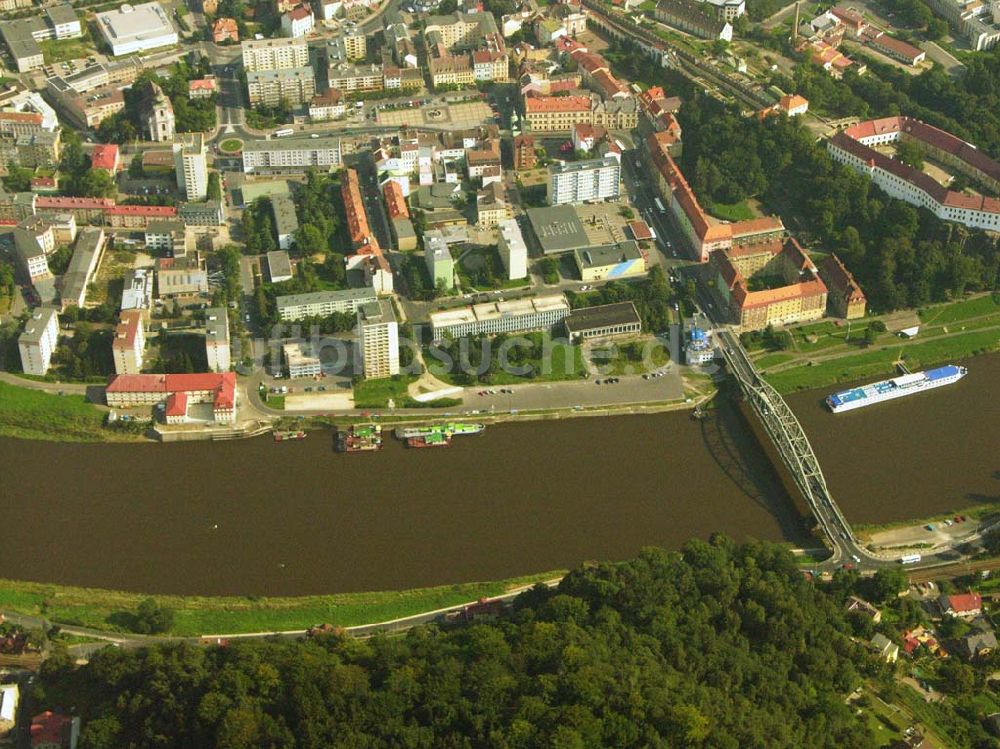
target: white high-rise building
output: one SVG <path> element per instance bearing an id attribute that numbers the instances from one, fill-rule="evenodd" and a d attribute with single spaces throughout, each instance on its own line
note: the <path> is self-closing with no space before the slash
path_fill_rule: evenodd
<path id="1" fill-rule="evenodd" d="M 578 203 L 590 200 L 604 200 L 616 198 L 620 195 L 620 163 L 614 158 L 606 157 L 602 159 L 591 160 L 549 165 L 548 200 L 551 205 Z"/>
<path id="2" fill-rule="evenodd" d="M 18 340 L 19 349 L 23 372 L 27 374 L 42 376 L 46 374 L 49 368 L 52 354 L 56 347 L 58 339 L 58 313 L 56 309 L 51 307 L 39 307 L 33 311 L 31 316 Z"/>
<path id="3" fill-rule="evenodd" d="M 363 374 L 366 379 L 383 378 L 399 374 L 400 368 L 399 355 L 398 326 L 390 299 L 381 299 L 359 306 L 357 314 L 363 370 Z"/>
<path id="4" fill-rule="evenodd" d="M 142 368 L 145 339 L 143 316 L 140 310 L 133 309 L 120 312 L 120 321 L 115 330 L 112 346 L 116 374 L 139 374 Z"/>
<path id="5" fill-rule="evenodd" d="M 211 308 L 206 311 L 206 350 L 208 367 L 211 372 L 224 372 L 229 371 L 231 364 L 231 355 L 228 314 L 226 308 Z"/>
<path id="6" fill-rule="evenodd" d="M 516 219 L 505 219 L 498 224 L 499 233 L 498 250 L 507 273 L 508 281 L 527 277 L 527 247 Z"/>
<path id="7" fill-rule="evenodd" d="M 173 149 L 177 184 L 179 188 L 185 192 L 186 200 L 194 202 L 204 201 L 207 197 L 208 175 L 206 151 L 202 134 L 196 133 L 182 136 L 183 140 L 174 144 Z"/>

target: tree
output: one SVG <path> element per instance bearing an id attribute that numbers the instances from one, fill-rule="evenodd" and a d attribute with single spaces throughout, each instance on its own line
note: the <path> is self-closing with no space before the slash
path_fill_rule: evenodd
<path id="1" fill-rule="evenodd" d="M 874 576 L 870 578 L 868 588 L 870 598 L 877 602 L 885 602 L 894 599 L 898 594 L 907 589 L 908 585 L 907 575 L 900 566 L 878 568 Z"/>
<path id="2" fill-rule="evenodd" d="M 918 170 L 923 169 L 924 150 L 917 142 L 904 139 L 898 142 L 896 146 L 896 158 L 903 163 L 908 165 Z"/>
<path id="3" fill-rule="evenodd" d="M 26 192 L 30 191 L 33 171 L 29 169 L 12 164 L 8 165 L 7 173 L 3 178 L 3 184 L 5 189 L 10 192 Z"/>
<path id="4" fill-rule="evenodd" d="M 138 633 L 145 634 L 157 634 L 166 632 L 173 626 L 174 612 L 171 608 L 159 605 L 154 598 L 146 598 L 140 602 L 134 615 L 133 629 Z"/>
<path id="5" fill-rule="evenodd" d="M 219 173 L 215 171 L 211 171 L 208 176 L 207 191 L 207 200 L 221 201 L 223 196 L 222 194 L 221 179 Z"/>

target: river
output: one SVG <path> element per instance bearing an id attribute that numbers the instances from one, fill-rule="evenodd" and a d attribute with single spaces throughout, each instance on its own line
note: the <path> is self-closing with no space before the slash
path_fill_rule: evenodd
<path id="1" fill-rule="evenodd" d="M 457 438 L 449 450 L 408 450 L 392 439 L 380 454 L 335 455 L 329 433 L 313 433 L 305 441 L 276 444 L 269 438 L 219 443 L 82 445 L 0 439 L 4 564 L 1 577 L 151 592 L 212 595 L 292 595 L 402 588 L 506 577 L 577 565 L 584 560 L 625 559 L 649 544 L 675 548 L 689 538 L 722 531 L 734 536 L 802 542 L 802 525 L 776 473 L 736 407 L 723 403 L 712 418 L 698 423 L 684 413 L 510 424 L 490 427 L 480 436 Z M 821 407 L 822 389 L 790 398 L 816 448 L 833 491 L 849 520 L 881 523 L 982 501 L 1000 501 L 998 412 L 1000 355 L 969 361 L 970 374 L 957 386 L 836 417 Z"/>

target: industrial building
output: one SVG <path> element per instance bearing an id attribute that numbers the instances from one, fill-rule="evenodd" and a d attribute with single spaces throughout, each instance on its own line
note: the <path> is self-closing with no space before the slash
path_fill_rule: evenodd
<path id="1" fill-rule="evenodd" d="M 582 281 L 593 282 L 608 280 L 616 280 L 646 274 L 647 256 L 634 240 L 627 240 L 613 245 L 595 246 L 574 250 L 573 254 L 575 263 Z"/>
<path id="2" fill-rule="evenodd" d="M 576 210 L 572 206 L 564 205 L 544 208 L 527 208 L 526 213 L 535 239 L 541 252 L 547 255 L 569 252 L 589 247 L 591 243 Z"/>
<path id="3" fill-rule="evenodd" d="M 573 342 L 590 339 L 600 339 L 612 337 L 636 335 L 641 332 L 641 320 L 632 301 L 575 309 L 564 320 L 568 338 Z"/>
<path id="4" fill-rule="evenodd" d="M 101 33 L 115 56 L 144 52 L 153 49 L 178 43 L 178 35 L 164 8 L 157 1 L 137 5 L 123 4 L 117 9 L 96 14 L 96 24 Z"/>

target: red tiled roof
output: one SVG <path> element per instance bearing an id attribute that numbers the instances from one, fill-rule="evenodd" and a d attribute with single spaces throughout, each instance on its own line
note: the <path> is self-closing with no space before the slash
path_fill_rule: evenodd
<path id="1" fill-rule="evenodd" d="M 113 205 L 105 209 L 106 215 L 130 216 L 146 216 L 152 218 L 171 218 L 177 216 L 177 210 L 175 206 Z"/>
<path id="2" fill-rule="evenodd" d="M 201 79 L 196 79 L 190 80 L 188 85 L 189 91 L 202 90 L 215 91 L 217 87 L 217 83 L 215 78 L 205 78 Z"/>
<path id="3" fill-rule="evenodd" d="M 138 310 L 126 310 L 121 312 L 119 324 L 115 327 L 115 336 L 111 346 L 115 349 L 123 349 L 130 350 L 134 348 L 139 329 L 142 324 L 142 313 Z"/>
<path id="4" fill-rule="evenodd" d="M 341 191 L 349 232 L 354 249 L 377 241 L 370 229 L 365 211 L 359 179 L 356 169 L 350 168 L 346 170 L 346 178 L 342 181 Z"/>
<path id="5" fill-rule="evenodd" d="M 39 196 L 36 200 L 36 208 L 42 210 L 100 210 L 104 211 L 115 206 L 115 200 L 107 198 L 61 197 L 47 196 Z"/>
<path id="6" fill-rule="evenodd" d="M 93 168 L 98 169 L 113 170 L 117 168 L 119 150 L 117 145 L 113 144 L 99 144 L 94 147 L 91 156 L 91 164 Z"/>
<path id="7" fill-rule="evenodd" d="M 526 97 L 525 104 L 526 114 L 548 112 L 590 112 L 592 104 L 590 97 L 586 96 L 563 96 L 559 97 L 547 96 Z"/>
<path id="8" fill-rule="evenodd" d="M 35 716 L 32 720 L 30 730 L 31 743 L 32 747 L 44 744 L 53 744 L 62 745 L 66 726 L 73 721 L 70 716 L 56 714 L 51 711 L 47 711 Z"/>
<path id="9" fill-rule="evenodd" d="M 169 417 L 172 416 L 186 416 L 187 412 L 187 395 L 183 392 L 175 392 L 170 394 L 167 399 L 165 409 L 165 415 Z"/>
<path id="10" fill-rule="evenodd" d="M 0 120 L 15 122 L 20 122 L 41 125 L 43 121 L 43 116 L 39 113 L 31 112 L 0 111 Z"/>
<path id="11" fill-rule="evenodd" d="M 401 185 L 394 180 L 390 180 L 383 186 L 383 192 L 387 207 L 388 213 L 390 218 L 407 218 L 409 215 L 408 209 Z"/>
<path id="12" fill-rule="evenodd" d="M 304 5 L 298 5 L 287 13 L 291 20 L 302 20 L 313 15 L 311 10 Z"/>
<path id="13" fill-rule="evenodd" d="M 31 180 L 31 187 L 57 187 L 57 182 L 54 177 L 33 177 Z"/>
<path id="14" fill-rule="evenodd" d="M 951 609 L 957 613 L 977 611 L 982 609 L 982 599 L 979 594 L 970 592 L 970 593 L 954 595 L 948 597 L 948 602 Z"/>
<path id="15" fill-rule="evenodd" d="M 652 232 L 647 224 L 641 220 L 634 220 L 627 223 L 635 240 L 648 240 L 653 238 Z"/>

